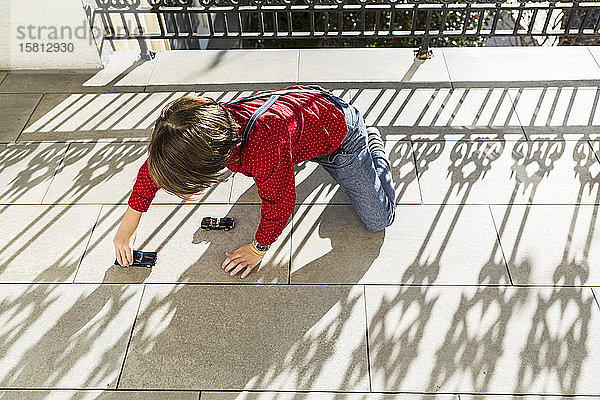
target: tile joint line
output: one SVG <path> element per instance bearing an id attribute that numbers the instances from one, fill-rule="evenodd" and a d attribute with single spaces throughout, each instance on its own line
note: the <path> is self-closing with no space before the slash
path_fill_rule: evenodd
<path id="1" fill-rule="evenodd" d="M 91 241 L 91 239 L 99 221 L 104 207 L 103 205 L 100 205 L 96 220 L 93 225 L 89 234 L 88 240 L 81 256 L 74 275 L 72 283 L 75 283 L 76 278 L 81 265 L 86 254 Z"/>
<path id="2" fill-rule="evenodd" d="M 59 172 L 61 169 L 66 158 L 71 145 L 71 143 L 68 143 L 63 153 L 63 155 L 60 161 L 57 165 L 53 175 L 40 202 L 40 206 L 44 204 L 44 200 L 48 193 L 51 187 L 56 176 Z"/>
<path id="3" fill-rule="evenodd" d="M 135 324 L 137 320 L 141 306 L 142 301 L 145 290 L 146 285 L 144 284 L 142 287 L 142 293 L 140 294 L 140 298 L 134 319 L 132 325 L 129 338 L 126 349 L 124 355 L 122 364 L 117 381 L 115 388 L 115 389 L 119 389 L 119 386 L 121 378 L 124 368 L 129 348 L 131 343 L 134 330 Z"/>
<path id="4" fill-rule="evenodd" d="M 18 140 L 21 136 L 28 125 L 33 115 L 41 102 L 42 99 L 45 95 L 45 93 L 41 93 L 39 98 L 26 121 L 16 138 L 14 139 L 13 143 L 17 145 Z M 1 86 L 1 81 L 0 84 Z"/>
<path id="5" fill-rule="evenodd" d="M 366 346 L 367 364 L 368 374 L 369 388 L 369 392 L 372 392 L 371 372 L 370 367 L 370 355 L 369 348 L 368 325 L 368 319 L 366 299 L 366 286 L 362 284 L 363 288 L 363 300 L 365 316 L 365 334 Z"/>

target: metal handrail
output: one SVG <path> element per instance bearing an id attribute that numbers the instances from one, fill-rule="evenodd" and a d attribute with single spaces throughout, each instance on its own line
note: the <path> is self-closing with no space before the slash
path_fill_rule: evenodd
<path id="1" fill-rule="evenodd" d="M 584 1 L 563 2 L 555 1 L 440 1 L 420 0 L 412 1 L 390 0 L 148 0 L 143 4 L 138 0 L 96 0 L 96 7 L 89 13 L 102 21 L 104 38 L 109 40 L 134 39 L 141 41 L 149 39 L 182 39 L 186 40 L 235 38 L 242 39 L 293 39 L 360 38 L 421 39 L 421 45 L 417 53 L 418 58 L 428 58 L 430 40 L 442 38 L 535 37 L 545 38 L 556 37 L 574 44 L 599 37 L 600 25 L 600 2 Z M 149 31 L 144 21 L 150 17 L 159 29 Z M 205 21 L 207 29 L 197 30 L 198 19 Z M 507 17 L 512 21 L 510 27 L 503 23 Z"/>

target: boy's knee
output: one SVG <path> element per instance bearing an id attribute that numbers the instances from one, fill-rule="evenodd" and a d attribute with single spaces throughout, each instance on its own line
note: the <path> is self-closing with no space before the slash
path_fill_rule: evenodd
<path id="1" fill-rule="evenodd" d="M 396 208 L 394 203 L 389 211 L 386 216 L 382 218 L 378 218 L 377 220 L 372 220 L 365 224 L 366 229 L 370 232 L 378 232 L 385 229 L 393 223 L 395 219 L 395 214 Z"/>

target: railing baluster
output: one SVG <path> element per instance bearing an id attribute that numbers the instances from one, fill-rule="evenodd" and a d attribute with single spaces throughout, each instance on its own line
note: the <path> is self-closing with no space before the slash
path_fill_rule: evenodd
<path id="1" fill-rule="evenodd" d="M 115 38 L 117 37 L 117 33 L 114 28 L 114 26 L 112 22 L 111 14 L 102 14 L 102 19 L 105 29 L 105 33 L 107 30 L 112 33 L 105 35 L 105 38 L 110 39 Z"/>
<path id="2" fill-rule="evenodd" d="M 213 21 L 210 13 L 205 13 L 207 14 L 202 14 L 207 16 L 207 19 L 209 31 L 209 35 L 212 37 L 216 36 L 215 35 L 215 29 Z M 225 14 L 224 17 L 225 19 Z"/>
<path id="3" fill-rule="evenodd" d="M 600 10 L 596 9 L 595 8 L 596 14 L 596 22 L 594 25 L 593 32 L 594 34 L 598 34 L 599 33 L 600 25 Z"/>
<path id="4" fill-rule="evenodd" d="M 498 21 L 500 17 L 502 9 L 501 8 L 501 4 L 497 3 L 496 5 L 496 9 L 494 14 L 494 18 L 490 29 L 490 36 L 495 34 Z"/>
<path id="5" fill-rule="evenodd" d="M 521 21 L 523 14 L 523 7 L 522 9 L 523 4 L 521 3 L 519 4 L 518 15 L 515 22 L 514 21 L 513 35 L 517 36 L 518 32 L 518 30 L 520 27 Z"/>
<path id="6" fill-rule="evenodd" d="M 229 29 L 229 22 L 228 15 L 226 12 L 222 12 L 221 14 L 223 17 L 223 36 L 225 37 L 229 37 L 230 30 Z M 208 13 L 208 18 L 211 19 L 211 15 L 209 14 Z"/>
<path id="7" fill-rule="evenodd" d="M 418 4 L 414 3 L 412 9 L 412 18 L 411 31 L 411 35 L 413 36 L 415 35 L 417 20 L 417 12 Z"/>
<path id="8" fill-rule="evenodd" d="M 552 15 L 554 11 L 554 3 L 550 3 L 548 9 L 548 13 L 545 20 L 542 30 L 542 33 L 547 33 L 548 26 L 550 22 Z"/>
<path id="9" fill-rule="evenodd" d="M 190 12 L 187 9 L 184 15 L 185 15 L 185 19 L 187 23 L 188 28 L 189 28 L 188 32 L 190 37 L 194 37 L 196 32 L 195 32 L 191 18 Z"/>
<path id="10" fill-rule="evenodd" d="M 178 38 L 180 36 L 176 18 L 175 15 L 175 13 L 171 11 L 169 14 L 171 16 L 171 20 L 173 25 L 174 34 L 174 38 Z"/>
<path id="11" fill-rule="evenodd" d="M 580 29 L 579 27 L 578 35 L 582 35 L 585 27 L 589 18 L 590 12 L 592 10 L 588 9 L 585 9 L 584 12 L 584 16 L 581 22 Z"/>
<path id="12" fill-rule="evenodd" d="M 465 17 L 463 23 L 462 35 L 466 35 L 467 30 L 469 21 L 470 19 L 471 8 L 471 4 L 469 3 L 468 2 L 466 8 L 465 13 Z"/>
<path id="13" fill-rule="evenodd" d="M 575 9 L 576 8 L 571 8 L 570 11 L 567 16 L 565 24 L 565 29 L 564 33 L 568 35 L 570 33 L 571 27 L 571 22 L 573 18 L 572 19 Z M 564 8 L 563 11 L 564 13 Z"/>
<path id="14" fill-rule="evenodd" d="M 441 37 L 443 34 L 445 30 L 446 18 L 447 18 L 448 10 L 448 4 L 444 3 L 442 6 L 442 17 L 440 23 L 440 29 L 439 27 L 438 37 Z"/>
<path id="15" fill-rule="evenodd" d="M 365 27 L 366 9 L 364 8 L 364 4 L 361 4 L 360 15 L 360 26 L 361 36 L 364 36 L 365 32 Z"/>
<path id="16" fill-rule="evenodd" d="M 142 37 L 144 36 L 144 33 L 138 13 L 134 10 L 134 12 L 133 14 L 136 21 L 137 26 L 138 30 L 138 34 L 137 36 L 141 38 Z"/>
<path id="17" fill-rule="evenodd" d="M 257 8 L 259 20 L 260 36 L 260 37 L 264 37 L 265 35 L 264 18 L 264 14 L 263 10 L 259 8 L 258 10 Z"/>
<path id="18" fill-rule="evenodd" d="M 483 21 L 485 17 L 485 9 L 481 9 L 479 12 L 478 19 L 478 23 L 476 32 L 478 36 L 479 35 L 481 34 L 481 30 L 483 25 Z"/>
<path id="19" fill-rule="evenodd" d="M 165 23 L 163 15 L 157 8 L 154 12 L 156 16 L 158 25 L 161 33 L 161 38 L 163 38 L 166 36 L 165 32 L 166 30 L 164 24 L 165 26 Z"/>
<path id="20" fill-rule="evenodd" d="M 343 9 L 341 5 L 339 6 L 338 7 L 338 29 L 337 35 L 340 37 L 343 31 Z"/>
<path id="21" fill-rule="evenodd" d="M 534 27 L 538 12 L 538 10 L 539 9 L 535 8 L 532 15 L 531 20 L 528 27 L 527 33 L 530 35 L 532 32 Z"/>
<path id="22" fill-rule="evenodd" d="M 121 21 L 125 31 L 125 37 L 129 38 L 133 38 L 132 37 L 129 30 L 128 25 L 125 19 L 124 13 L 120 13 L 120 15 Z"/>

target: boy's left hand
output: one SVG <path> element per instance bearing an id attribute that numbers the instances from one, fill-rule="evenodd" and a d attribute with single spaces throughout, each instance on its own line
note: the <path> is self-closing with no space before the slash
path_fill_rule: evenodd
<path id="1" fill-rule="evenodd" d="M 251 243 L 238 249 L 231 253 L 226 253 L 227 257 L 222 264 L 222 268 L 224 268 L 226 272 L 229 272 L 232 277 L 245 268 L 246 270 L 241 276 L 241 278 L 245 278 L 252 270 L 264 257 L 264 253 L 259 255 L 253 247 L 252 243 Z"/>

